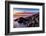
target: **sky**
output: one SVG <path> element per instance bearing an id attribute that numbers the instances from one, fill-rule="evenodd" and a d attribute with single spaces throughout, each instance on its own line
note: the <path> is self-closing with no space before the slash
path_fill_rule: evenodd
<path id="1" fill-rule="evenodd" d="M 13 13 L 14 17 L 18 17 L 16 18 L 21 17 L 25 17 L 30 16 L 39 12 L 39 9 L 37 8 L 14 8 L 14 12 Z"/>
<path id="2" fill-rule="evenodd" d="M 35 13 L 39 12 L 39 9 L 37 8 L 15 8 L 13 9 L 17 12 L 30 12 Z"/>
<path id="3" fill-rule="evenodd" d="M 14 17 L 18 18 L 21 17 L 25 17 L 30 16 L 39 12 L 39 9 L 37 8 L 14 8 Z"/>

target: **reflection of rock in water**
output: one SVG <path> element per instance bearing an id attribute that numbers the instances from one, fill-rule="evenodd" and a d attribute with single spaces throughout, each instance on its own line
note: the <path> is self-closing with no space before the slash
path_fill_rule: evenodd
<path id="1" fill-rule="evenodd" d="M 14 28 L 17 27 L 27 27 L 27 25 L 22 24 L 24 23 L 18 23 L 17 21 L 15 22 L 14 23 Z"/>
<path id="2" fill-rule="evenodd" d="M 19 19 L 14 20 L 14 27 L 38 27 L 39 25 L 39 13 L 36 14 L 29 17 L 23 18 L 24 17 L 20 17 Z"/>

